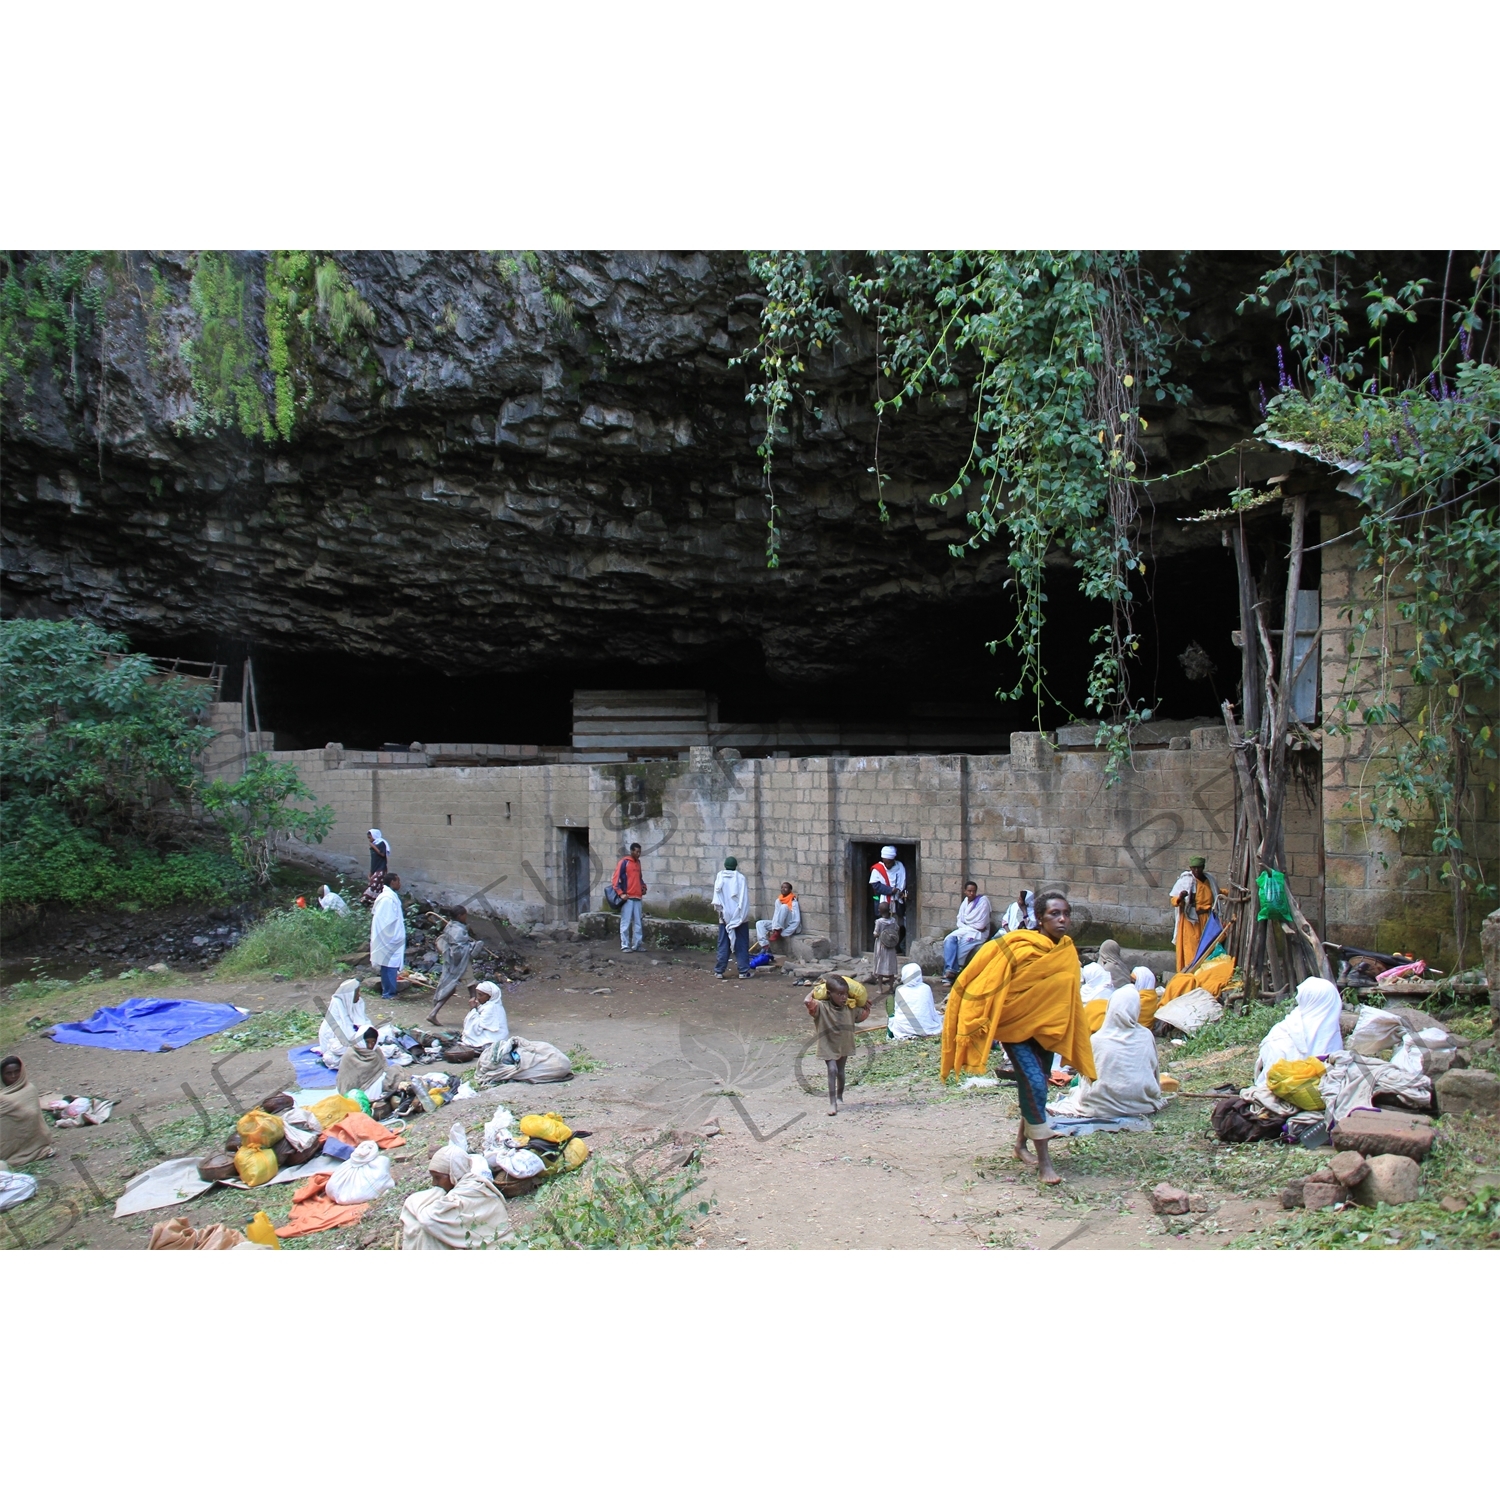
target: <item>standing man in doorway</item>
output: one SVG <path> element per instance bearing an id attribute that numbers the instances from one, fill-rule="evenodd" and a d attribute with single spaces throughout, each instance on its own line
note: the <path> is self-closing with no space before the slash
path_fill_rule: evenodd
<path id="1" fill-rule="evenodd" d="M 880 852 L 880 859 L 872 865 L 869 878 L 872 899 L 877 910 L 882 900 L 890 901 L 891 913 L 901 926 L 899 952 L 905 952 L 905 920 L 907 889 L 907 878 L 904 865 L 897 857 L 897 849 L 891 845 L 884 845 Z"/>
<path id="2" fill-rule="evenodd" d="M 1176 912 L 1174 938 L 1178 971 L 1183 972 L 1191 967 L 1206 928 L 1209 915 L 1215 908 L 1218 896 L 1216 883 L 1206 872 L 1204 856 L 1194 856 L 1189 863 L 1189 869 L 1181 874 L 1172 888 L 1170 898 Z"/>
<path id="3" fill-rule="evenodd" d="M 613 889 L 622 902 L 620 909 L 620 938 L 622 952 L 642 951 L 644 947 L 643 935 L 642 900 L 648 889 L 643 878 L 640 858 L 642 846 L 638 843 L 632 843 L 626 856 L 619 861 L 612 883 Z"/>
<path id="4" fill-rule="evenodd" d="M 732 947 L 740 980 L 751 977 L 748 935 L 748 887 L 744 874 L 738 870 L 736 857 L 729 856 L 724 859 L 724 868 L 716 874 L 712 898 L 719 922 L 716 976 L 724 981 Z"/>

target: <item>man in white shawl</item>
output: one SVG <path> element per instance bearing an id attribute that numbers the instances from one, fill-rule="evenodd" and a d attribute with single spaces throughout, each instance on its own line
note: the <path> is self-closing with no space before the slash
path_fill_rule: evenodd
<path id="1" fill-rule="evenodd" d="M 944 979 L 951 981 L 964 969 L 973 953 L 989 939 L 992 920 L 992 908 L 988 896 L 980 894 L 977 883 L 969 880 L 964 887 L 963 898 L 958 909 L 956 927 L 943 939 Z"/>
<path id="2" fill-rule="evenodd" d="M 435 1186 L 410 1195 L 401 1205 L 402 1250 L 460 1250 L 481 1248 L 512 1236 L 506 1205 L 484 1157 L 471 1157 L 466 1148 L 450 1141 L 428 1163 Z"/>
<path id="3" fill-rule="evenodd" d="M 1092 1037 L 1093 1056 L 1097 1072 L 1095 1081 L 1085 1079 L 1048 1110 L 1049 1114 L 1068 1119 L 1117 1121 L 1143 1119 L 1165 1107 L 1169 1100 L 1160 1088 L 1156 1044 L 1151 1031 L 1139 1024 L 1140 996 L 1134 985 L 1123 986 L 1113 991 L 1102 1027 Z"/>
<path id="4" fill-rule="evenodd" d="M 1024 929 L 1036 930 L 1035 893 L 1023 888 L 1017 901 L 1011 903 L 1004 913 L 1000 924 L 1002 932 L 1011 932 Z"/>
<path id="5" fill-rule="evenodd" d="M 750 977 L 748 913 L 748 887 L 744 874 L 738 870 L 737 859 L 729 855 L 724 861 L 724 868 L 717 872 L 712 897 L 712 903 L 718 916 L 719 928 L 715 973 L 720 980 L 725 980 L 732 948 L 741 980 Z"/>
<path id="6" fill-rule="evenodd" d="M 396 998 L 398 973 L 405 960 L 406 933 L 404 912 L 399 897 L 401 882 L 399 875 L 390 872 L 371 909 L 370 962 L 381 973 L 382 999 L 389 1000 Z"/>
<path id="7" fill-rule="evenodd" d="M 1257 1062 L 1256 1087 L 1265 1087 L 1268 1070 L 1277 1062 L 1325 1058 L 1344 1048 L 1339 1020 L 1342 1007 L 1339 991 L 1332 983 L 1321 978 L 1307 978 L 1299 986 L 1297 992 L 1297 1009 L 1268 1032 L 1261 1045 Z"/>
<path id="8" fill-rule="evenodd" d="M 328 885 L 324 884 L 320 888 L 318 900 L 319 907 L 325 911 L 334 911 L 342 915 L 347 915 L 349 910 L 347 903 L 341 895 L 331 889 Z"/>
<path id="9" fill-rule="evenodd" d="M 893 997 L 894 1009 L 888 1027 L 888 1036 L 893 1040 L 942 1035 L 943 1019 L 938 1013 L 930 986 L 923 981 L 921 967 L 916 963 L 908 963 L 900 972 L 901 984 L 895 988 Z"/>
<path id="10" fill-rule="evenodd" d="M 462 1045 L 481 1049 L 506 1040 L 510 1037 L 508 1018 L 504 1007 L 501 986 L 486 980 L 471 990 L 471 1008 L 466 1017 L 462 1034 Z"/>
<path id="11" fill-rule="evenodd" d="M 346 1051 L 370 1026 L 363 999 L 359 995 L 359 983 L 356 978 L 342 982 L 331 998 L 319 1029 L 318 1048 L 325 1066 L 336 1072 Z"/>

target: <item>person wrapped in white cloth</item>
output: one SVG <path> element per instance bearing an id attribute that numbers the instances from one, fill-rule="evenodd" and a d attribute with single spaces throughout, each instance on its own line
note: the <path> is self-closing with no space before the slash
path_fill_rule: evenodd
<path id="1" fill-rule="evenodd" d="M 399 896 L 401 881 L 399 874 L 392 872 L 388 876 L 371 909 L 370 962 L 380 972 L 383 1000 L 396 999 L 398 974 L 405 961 L 406 932 L 404 911 Z"/>
<path id="2" fill-rule="evenodd" d="M 770 919 L 758 919 L 755 923 L 757 950 L 766 949 L 777 939 L 793 936 L 800 930 L 801 920 L 800 903 L 791 882 L 783 882 L 777 900 L 775 911 Z"/>
<path id="3" fill-rule="evenodd" d="M 711 901 L 718 915 L 719 929 L 715 971 L 718 978 L 724 980 L 732 949 L 741 980 L 751 976 L 747 922 L 749 906 L 748 886 L 744 874 L 739 871 L 736 856 L 727 856 L 724 861 L 724 866 L 716 875 Z"/>
<path id="4" fill-rule="evenodd" d="M 363 1000 L 359 995 L 358 979 L 350 979 L 341 983 L 331 998 L 319 1031 L 317 1046 L 325 1067 L 336 1072 L 346 1051 L 371 1025 Z"/>
<path id="5" fill-rule="evenodd" d="M 988 896 L 980 893 L 976 882 L 970 881 L 964 885 L 963 898 L 958 909 L 955 929 L 946 935 L 943 941 L 944 978 L 951 981 L 963 970 L 974 953 L 989 939 L 992 922 L 992 908 Z"/>
<path id="6" fill-rule="evenodd" d="M 505 1040 L 511 1035 L 501 987 L 493 982 L 486 981 L 476 985 L 471 994 L 471 1008 L 466 1017 L 462 1033 L 462 1041 L 465 1046 L 483 1048 Z"/>
<path id="7" fill-rule="evenodd" d="M 1269 1068 L 1279 1061 L 1300 1061 L 1315 1058 L 1326 1058 L 1344 1048 L 1339 1020 L 1342 1006 L 1340 993 L 1331 982 L 1320 978 L 1307 978 L 1299 986 L 1297 992 L 1297 1008 L 1268 1032 L 1261 1045 L 1257 1059 L 1256 1088 L 1264 1087 Z"/>
<path id="8" fill-rule="evenodd" d="M 1150 1030 L 1140 1024 L 1140 996 L 1134 985 L 1125 985 L 1113 991 L 1102 1027 L 1092 1037 L 1093 1056 L 1097 1072 L 1096 1080 L 1084 1080 L 1047 1109 L 1049 1114 L 1070 1118 L 1115 1120 L 1147 1117 L 1166 1107 L 1169 1099 L 1160 1088 L 1156 1041 Z"/>
<path id="9" fill-rule="evenodd" d="M 318 903 L 321 909 L 327 911 L 334 911 L 342 915 L 347 915 L 349 911 L 347 903 L 341 895 L 331 889 L 328 885 L 324 884 L 320 888 Z"/>
<path id="10" fill-rule="evenodd" d="M 1092 962 L 1082 967 L 1081 976 L 1081 1003 L 1087 1004 L 1093 1000 L 1108 999 L 1115 993 L 1115 987 L 1109 971 L 1103 964 Z"/>
<path id="11" fill-rule="evenodd" d="M 937 1011 L 931 987 L 923 981 L 921 967 L 916 963 L 908 963 L 900 972 L 901 983 L 893 992 L 894 1009 L 888 1027 L 888 1036 L 893 1040 L 942 1035 L 944 1021 Z"/>
<path id="12" fill-rule="evenodd" d="M 435 1186 L 408 1196 L 401 1208 L 402 1250 L 460 1250 L 481 1248 L 512 1236 L 504 1197 L 496 1186 L 486 1158 L 469 1155 L 460 1125 L 450 1130 L 450 1142 L 431 1157 L 428 1168 Z"/>

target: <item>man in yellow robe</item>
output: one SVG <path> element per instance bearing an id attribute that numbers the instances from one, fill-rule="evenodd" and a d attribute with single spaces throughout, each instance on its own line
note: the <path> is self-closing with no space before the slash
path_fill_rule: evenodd
<path id="1" fill-rule="evenodd" d="M 988 1071 L 992 1044 L 1000 1041 L 1015 1068 L 1022 1116 L 1014 1153 L 1024 1164 L 1033 1164 L 1026 1143 L 1034 1142 L 1040 1181 L 1050 1184 L 1060 1182 L 1045 1144 L 1053 1135 L 1046 1121 L 1047 1080 L 1053 1052 L 1090 1081 L 1096 1077 L 1089 1031 L 1080 998 L 1081 970 L 1077 951 L 1067 933 L 1072 909 L 1064 896 L 1053 891 L 1036 902 L 1038 929 L 1008 932 L 981 947 L 958 978 L 947 1000 L 940 1071 L 944 1080 L 953 1072 L 976 1074 Z"/>
<path id="2" fill-rule="evenodd" d="M 1188 871 L 1183 872 L 1172 888 L 1170 899 L 1176 911 L 1176 925 L 1174 935 L 1178 971 L 1186 970 L 1192 965 L 1207 925 L 1208 916 L 1216 904 L 1217 890 L 1212 877 L 1206 874 L 1204 857 L 1198 856 L 1190 860 Z"/>

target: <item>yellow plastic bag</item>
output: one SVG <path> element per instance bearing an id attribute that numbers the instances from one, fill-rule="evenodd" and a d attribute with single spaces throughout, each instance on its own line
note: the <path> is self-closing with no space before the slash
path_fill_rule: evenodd
<path id="1" fill-rule="evenodd" d="M 843 975 L 849 992 L 848 1008 L 857 1009 L 869 1004 L 867 988 L 861 982 Z M 825 982 L 821 980 L 812 987 L 811 998 L 817 1002 L 827 998 L 827 990 Z"/>
<path id="2" fill-rule="evenodd" d="M 587 1142 L 575 1136 L 569 1140 L 564 1148 L 562 1155 L 564 1170 L 569 1171 L 575 1170 L 587 1160 L 590 1154 L 589 1147 Z"/>
<path id="3" fill-rule="evenodd" d="M 572 1138 L 573 1132 L 559 1115 L 550 1112 L 546 1114 L 529 1114 L 522 1117 L 518 1123 L 518 1129 L 521 1134 L 556 1144 L 566 1143 Z"/>
<path id="4" fill-rule="evenodd" d="M 1267 1085 L 1277 1097 L 1303 1111 L 1321 1111 L 1326 1106 L 1316 1082 L 1326 1071 L 1325 1065 L 1316 1058 L 1297 1061 L 1282 1060 L 1272 1065 L 1267 1072 Z"/>
<path id="5" fill-rule="evenodd" d="M 258 1187 L 268 1182 L 278 1174 L 279 1166 L 273 1150 L 242 1145 L 235 1154 L 235 1167 L 241 1181 L 248 1187 Z"/>
<path id="6" fill-rule="evenodd" d="M 270 1219 L 265 1211 L 258 1211 L 246 1227 L 244 1233 L 246 1239 L 254 1243 L 280 1250 L 281 1246 Z"/>
<path id="7" fill-rule="evenodd" d="M 239 1117 L 236 1128 L 243 1146 L 259 1149 L 271 1148 L 284 1139 L 285 1134 L 284 1123 L 280 1117 L 257 1108 Z"/>
<path id="8" fill-rule="evenodd" d="M 319 1126 L 325 1130 L 349 1114 L 358 1111 L 358 1106 L 346 1097 L 338 1094 L 334 1094 L 309 1106 L 309 1111 L 318 1122 Z"/>

